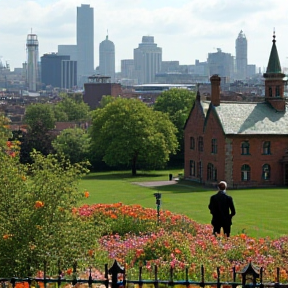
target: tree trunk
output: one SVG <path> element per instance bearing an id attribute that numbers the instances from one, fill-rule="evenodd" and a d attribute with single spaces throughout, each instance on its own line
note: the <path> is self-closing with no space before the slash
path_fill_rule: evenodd
<path id="1" fill-rule="evenodd" d="M 138 154 L 135 154 L 132 160 L 132 176 L 136 176 L 137 172 L 136 171 L 137 155 Z"/>

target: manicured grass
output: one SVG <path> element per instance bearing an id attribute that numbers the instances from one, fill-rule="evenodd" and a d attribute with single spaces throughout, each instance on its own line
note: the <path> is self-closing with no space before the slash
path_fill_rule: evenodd
<path id="1" fill-rule="evenodd" d="M 181 170 L 171 170 L 169 171 L 138 172 L 137 177 L 132 177 L 130 171 L 120 172 L 92 173 L 88 175 L 81 181 L 80 186 L 82 190 L 87 189 L 90 193 L 90 197 L 84 200 L 81 204 L 85 203 L 89 204 L 98 203 L 112 203 L 121 202 L 124 204 L 139 204 L 145 207 L 156 208 L 156 203 L 154 193 L 159 192 L 162 194 L 161 205 L 161 209 L 168 210 L 176 213 L 185 214 L 200 223 L 210 224 L 211 216 L 208 209 L 209 197 L 216 192 L 216 189 L 207 188 L 199 184 L 188 181 L 179 181 L 178 184 L 153 187 L 146 187 L 135 184 L 135 182 L 167 181 L 170 173 L 176 177 Z M 259 238 L 268 236 L 272 238 L 276 238 L 282 235 L 288 234 L 288 219 L 287 215 L 288 205 L 288 188 L 278 188 L 229 190 L 228 186 L 228 194 L 233 197 L 237 215 L 233 218 L 232 235 L 238 234 L 244 232 L 250 236 Z"/>

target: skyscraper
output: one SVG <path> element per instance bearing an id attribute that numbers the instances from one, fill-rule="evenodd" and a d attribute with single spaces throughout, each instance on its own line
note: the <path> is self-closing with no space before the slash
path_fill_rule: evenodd
<path id="1" fill-rule="evenodd" d="M 154 36 L 142 36 L 142 43 L 139 44 L 138 48 L 134 48 L 134 60 L 136 76 L 138 79 L 139 84 L 147 84 L 155 82 L 155 75 L 161 70 L 162 54 L 162 48 L 158 47 L 156 43 L 154 43 Z"/>
<path id="2" fill-rule="evenodd" d="M 107 35 L 105 40 L 100 43 L 99 48 L 99 71 L 102 76 L 107 76 L 111 77 L 111 83 L 115 82 L 115 47 L 113 42 L 109 40 L 108 39 L 108 35 Z"/>
<path id="3" fill-rule="evenodd" d="M 37 35 L 35 34 L 28 34 L 27 37 L 26 47 L 27 53 L 27 82 L 28 90 L 31 91 L 36 91 L 37 87 L 36 86 L 38 78 L 38 61 L 39 55 L 38 48 L 39 44 L 38 42 Z"/>
<path id="4" fill-rule="evenodd" d="M 242 80 L 246 79 L 247 75 L 247 62 L 248 64 L 247 55 L 247 40 L 245 35 L 242 30 L 241 30 L 236 40 L 236 65 L 236 75 L 237 80 Z"/>
<path id="5" fill-rule="evenodd" d="M 81 4 L 81 7 L 77 7 L 77 62 L 78 86 L 82 86 L 94 72 L 94 9 L 87 4 Z"/>

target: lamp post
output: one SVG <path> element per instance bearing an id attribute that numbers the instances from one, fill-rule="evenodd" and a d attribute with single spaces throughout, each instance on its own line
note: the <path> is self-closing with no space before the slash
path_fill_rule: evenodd
<path id="1" fill-rule="evenodd" d="M 153 194 L 154 195 L 156 199 L 157 213 L 157 224 L 159 224 L 160 212 L 161 199 L 160 201 L 161 197 L 161 193 L 158 192 Z"/>

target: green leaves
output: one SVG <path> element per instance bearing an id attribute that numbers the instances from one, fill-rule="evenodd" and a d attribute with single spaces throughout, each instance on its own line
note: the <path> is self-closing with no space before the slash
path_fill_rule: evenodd
<path id="1" fill-rule="evenodd" d="M 107 165 L 114 166 L 120 164 L 129 166 L 132 170 L 132 174 L 136 174 L 136 167 L 144 167 L 157 168 L 163 166 L 169 158 L 170 154 L 175 153 L 178 144 L 175 135 L 176 129 L 167 116 L 160 112 L 155 112 L 145 104 L 138 100 L 132 99 L 122 99 L 119 98 L 107 104 L 104 108 L 95 110 L 92 115 L 92 128 L 90 132 L 92 141 L 92 149 L 95 154 L 100 155 Z"/>

